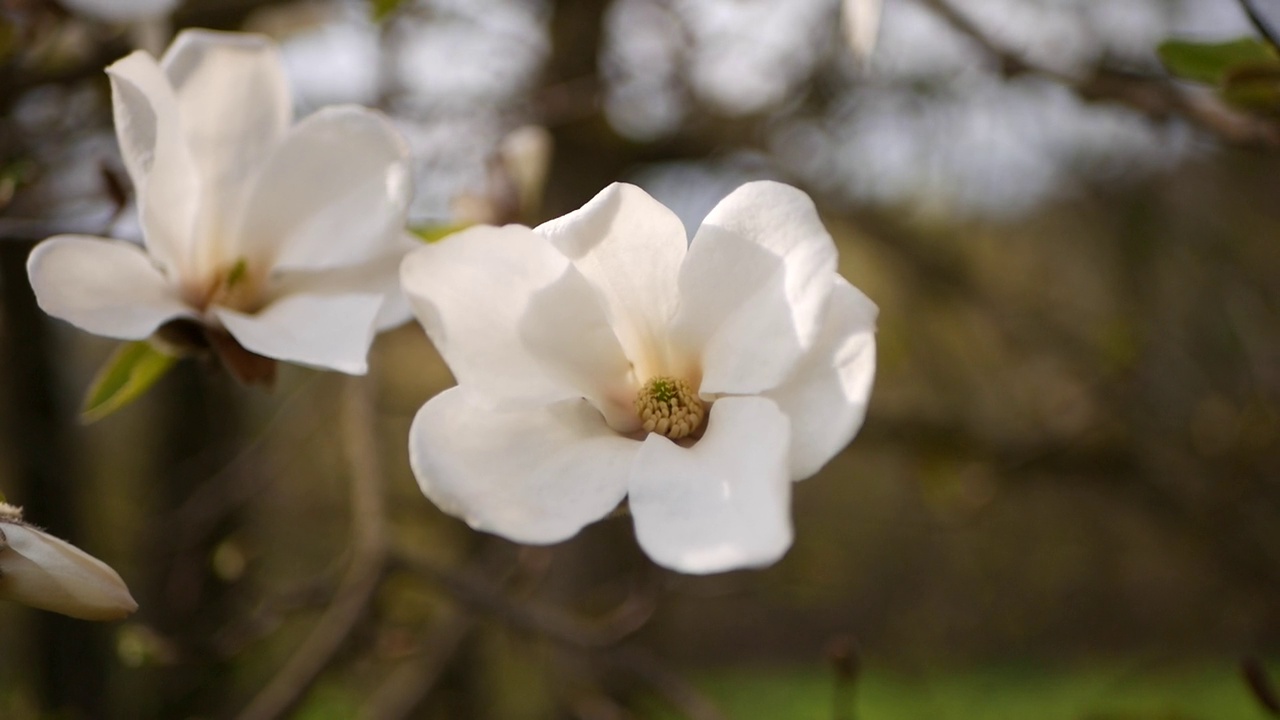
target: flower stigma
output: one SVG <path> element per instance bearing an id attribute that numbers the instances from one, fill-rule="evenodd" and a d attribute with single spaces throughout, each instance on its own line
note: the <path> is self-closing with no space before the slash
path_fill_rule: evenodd
<path id="1" fill-rule="evenodd" d="M 260 300 L 256 279 L 252 275 L 246 259 L 241 257 L 231 266 L 216 274 L 212 282 L 195 304 L 203 310 L 211 306 L 218 306 L 246 312 L 255 311 Z"/>
<path id="2" fill-rule="evenodd" d="M 641 420 L 645 431 L 657 433 L 676 441 L 690 435 L 700 428 L 706 413 L 704 404 L 685 380 L 660 376 L 651 379 L 642 387 L 635 400 L 635 409 Z"/>

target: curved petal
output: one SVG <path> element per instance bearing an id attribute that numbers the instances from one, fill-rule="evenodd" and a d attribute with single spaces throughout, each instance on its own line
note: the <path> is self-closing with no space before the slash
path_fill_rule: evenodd
<path id="1" fill-rule="evenodd" d="M 24 524 L 5 522 L 0 527 L 0 569 L 0 598 L 86 620 L 117 620 L 126 617 L 138 608 L 121 577 L 106 564 L 70 544 Z"/>
<path id="2" fill-rule="evenodd" d="M 543 238 L 526 227 L 512 225 L 504 227 L 476 226 L 420 248 L 406 256 L 401 266 L 401 282 L 415 314 L 458 381 L 495 399 L 542 404 L 581 395 L 543 370 L 542 363 L 521 340 L 520 325 L 535 293 L 551 284 L 571 268 L 570 263 Z"/>
<path id="3" fill-rule="evenodd" d="M 373 294 L 347 294 L 337 295 L 297 294 L 280 298 L 252 316 L 221 307 L 213 307 L 213 312 L 227 330 L 245 349 L 265 357 L 357 375 L 367 373 L 367 354 L 375 333 L 375 324 L 384 296 Z"/>
<path id="4" fill-rule="evenodd" d="M 678 305 L 677 278 L 689 243 L 682 223 L 674 213 L 639 188 L 629 184 L 615 183 L 602 191 L 579 210 L 539 226 L 536 231 L 549 238 L 556 247 L 573 261 L 574 265 L 601 294 L 611 323 L 627 355 L 637 366 L 637 371 L 643 378 L 673 372 L 664 351 L 667 326 Z"/>
<path id="5" fill-rule="evenodd" d="M 291 129 L 269 158 L 253 183 L 242 227 L 236 237 L 240 253 L 269 267 L 315 269 L 357 263 L 380 254 L 402 237 L 406 211 L 412 191 L 407 150 L 400 136 L 380 113 L 355 106 L 335 106 L 316 112 Z"/>
<path id="6" fill-rule="evenodd" d="M 625 496 L 628 470 L 641 443 L 616 436 L 587 402 L 575 399 L 533 409 L 501 410 L 487 406 L 481 397 L 461 386 L 448 389 L 430 400 L 418 413 L 410 431 L 410 461 L 423 493 L 445 512 L 461 518 L 475 529 L 495 533 L 518 542 L 544 544 L 558 542 L 576 534 L 583 526 L 608 514 Z"/>
<path id="7" fill-rule="evenodd" d="M 202 201 L 199 229 L 201 246 L 224 241 L 233 230 L 242 208 L 249 180 L 283 135 L 292 120 L 291 98 L 278 47 L 265 36 L 204 30 L 187 30 L 180 32 L 162 58 L 161 65 L 174 92 L 181 121 L 183 138 L 200 177 Z M 211 260 L 227 262 L 235 258 L 219 257 Z"/>
<path id="8" fill-rule="evenodd" d="M 182 302 L 175 288 L 156 268 L 144 251 L 129 242 L 81 236 L 64 235 L 50 238 L 35 247 L 27 261 L 28 275 L 40 307 L 50 315 L 67 321 L 91 333 L 122 339 L 142 339 L 148 337 L 164 322 L 175 317 L 195 317 L 195 311 Z"/>
<path id="9" fill-rule="evenodd" d="M 337 295 L 354 293 L 361 294 L 379 294 L 385 297 L 376 321 L 376 327 L 379 332 L 400 325 L 412 317 L 408 302 L 400 284 L 399 267 L 406 253 L 420 245 L 417 241 L 402 237 L 390 250 L 361 264 L 315 270 L 285 270 L 271 279 L 271 295 L 276 298 L 294 294 Z"/>
<path id="10" fill-rule="evenodd" d="M 790 473 L 793 480 L 802 480 L 811 476 L 847 445 L 860 428 L 865 415 L 875 373 L 875 327 L 877 308 L 872 301 L 842 278 L 837 278 L 814 346 L 798 364 L 793 374 L 783 384 L 766 394 L 788 417 L 791 424 Z"/>
<path id="11" fill-rule="evenodd" d="M 176 98 L 164 74 L 152 57 L 139 50 L 106 68 L 111 81 L 114 122 L 124 162 L 136 189 L 141 223 L 149 252 L 156 260 L 186 277 L 191 277 L 194 226 L 199 205 L 199 186 L 195 169 L 184 141 Z"/>
<path id="12" fill-rule="evenodd" d="M 570 265 L 557 280 L 532 295 L 527 310 L 518 323 L 519 336 L 531 353 L 541 361 L 545 372 L 589 400 L 604 416 L 614 431 L 629 433 L 640 429 L 641 421 L 634 408 L 637 386 L 631 365 L 607 316 L 599 295 L 583 275 Z"/>
<path id="13" fill-rule="evenodd" d="M 816 336 L 820 316 L 836 273 L 836 249 L 808 196 L 796 188 L 770 181 L 746 183 L 721 201 L 709 214 L 695 236 L 679 278 L 681 305 L 672 334 L 679 340 L 702 348 L 702 394 L 755 394 L 775 386 L 785 378 Z"/>
<path id="14" fill-rule="evenodd" d="M 681 572 L 701 574 L 768 565 L 778 560 L 791 545 L 790 482 L 787 474 L 789 421 L 772 401 L 757 397 L 727 397 L 712 404 L 706 434 L 694 445 L 686 449 L 657 434 L 647 436 L 633 466 L 630 484 L 630 504 L 640 545 L 656 563 Z"/>

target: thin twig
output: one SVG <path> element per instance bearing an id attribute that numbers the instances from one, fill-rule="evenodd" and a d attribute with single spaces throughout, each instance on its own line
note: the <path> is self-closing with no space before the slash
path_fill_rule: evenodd
<path id="1" fill-rule="evenodd" d="M 622 669 L 645 682 L 664 700 L 684 716 L 693 720 L 723 720 L 723 714 L 689 682 L 667 668 L 651 653 L 639 647 L 617 645 L 645 623 L 652 609 L 646 601 L 630 598 L 602 621 L 585 621 L 555 608 L 526 599 L 517 602 L 500 589 L 477 577 L 443 566 L 406 547 L 396 548 L 395 557 L 405 567 L 429 578 L 461 602 L 492 616 L 505 624 L 557 643 L 599 655 L 601 661 Z"/>
<path id="2" fill-rule="evenodd" d="M 1103 67 L 1086 76 L 1079 76 L 1036 63 L 1005 46 L 947 0 L 921 0 L 954 29 L 974 41 L 997 61 L 1006 75 L 1030 74 L 1048 79 L 1067 87 L 1086 101 L 1109 101 L 1127 106 L 1157 120 L 1178 116 L 1232 144 L 1273 148 L 1280 147 L 1280 125 L 1265 119 L 1233 110 L 1209 93 L 1184 88 L 1165 77 L 1134 74 Z"/>
<path id="3" fill-rule="evenodd" d="M 347 380 L 343 396 L 343 431 L 351 474 L 351 550 L 348 568 L 331 603 L 306 639 L 276 675 L 239 716 L 240 720 L 268 720 L 282 716 L 295 706 L 332 660 L 363 614 L 372 598 L 386 566 L 386 521 L 369 386 L 358 377 Z"/>
<path id="4" fill-rule="evenodd" d="M 616 665 L 625 669 L 651 686 L 668 704 L 690 720 L 726 720 L 723 713 L 695 687 L 681 676 L 664 666 L 652 653 L 636 647 L 619 647 L 606 656 Z"/>
<path id="5" fill-rule="evenodd" d="M 631 596 L 616 609 L 599 620 L 584 620 L 532 599 L 515 600 L 503 589 L 473 574 L 445 566 L 406 546 L 395 549 L 395 558 L 403 567 L 424 576 L 447 591 L 449 595 L 468 606 L 498 617 L 506 624 L 547 638 L 560 643 L 584 649 L 606 648 L 615 645 L 640 628 L 652 614 L 654 604 L 651 598 Z"/>
<path id="6" fill-rule="evenodd" d="M 422 650 L 393 669 L 387 678 L 363 704 L 358 717 L 364 720 L 399 720 L 410 716 L 434 688 L 476 625 L 474 618 L 468 615 L 460 615 L 451 618 L 433 631 L 425 640 Z"/>

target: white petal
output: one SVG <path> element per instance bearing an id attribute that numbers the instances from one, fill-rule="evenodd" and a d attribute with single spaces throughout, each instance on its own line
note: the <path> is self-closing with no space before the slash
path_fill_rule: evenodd
<path id="1" fill-rule="evenodd" d="M 844 39 L 849 45 L 856 59 L 865 65 L 870 59 L 878 37 L 883 0 L 844 0 L 841 4 L 841 22 Z"/>
<path id="2" fill-rule="evenodd" d="M 775 182 L 763 181 L 744 184 L 719 203 L 704 220 L 693 241 L 679 278 L 681 305 L 672 335 L 686 344 L 701 343 L 703 379 L 701 393 L 755 394 L 780 384 L 813 341 L 824 304 L 836 274 L 836 249 L 808 196 L 798 189 Z"/>
<path id="3" fill-rule="evenodd" d="M 193 270 L 192 248 L 194 227 L 199 204 L 199 186 L 195 168 L 184 141 L 176 98 L 164 74 L 150 55 L 137 51 L 106 68 L 111 81 L 115 127 L 125 165 L 135 185 L 142 227 L 150 254 L 166 267 L 190 277 Z"/>
<path id="4" fill-rule="evenodd" d="M 182 302 L 175 288 L 155 267 L 144 251 L 129 242 L 81 236 L 64 235 L 51 238 L 37 245 L 28 258 L 28 274 L 39 305 L 48 314 L 69 322 L 91 333 L 122 339 L 143 339 L 152 334 L 159 325 L 172 318 L 195 315 L 194 311 Z"/>
<path id="5" fill-rule="evenodd" d="M 608 318 L 600 296 L 580 272 L 570 265 L 559 279 L 533 295 L 518 327 L 520 337 L 529 351 L 541 361 L 545 372 L 586 398 L 600 411 L 615 431 L 629 433 L 640 429 L 641 422 L 634 408 L 637 386 L 631 365 Z"/>
<path id="6" fill-rule="evenodd" d="M 354 294 L 334 295 L 296 294 L 279 299 L 254 315 L 248 315 L 218 306 L 212 310 L 227 330 L 245 349 L 265 357 L 358 375 L 367 372 L 367 354 L 375 333 L 376 321 L 384 297 L 376 294 Z"/>
<path id="7" fill-rule="evenodd" d="M 668 357 L 664 356 L 666 329 L 678 305 L 677 278 L 689 243 L 682 223 L 674 213 L 639 188 L 615 182 L 578 210 L 540 226 L 536 230 L 550 239 L 601 293 L 611 323 L 627 355 L 637 366 L 637 372 L 645 379 L 652 375 L 672 373 Z"/>
<path id="8" fill-rule="evenodd" d="M 569 263 L 549 242 L 526 227 L 512 225 L 504 227 L 476 226 L 411 252 L 401 265 L 401 281 L 416 316 L 458 381 L 493 398 L 540 404 L 581 395 L 544 371 L 542 363 L 521 341 L 519 326 L 535 293 L 551 284 L 572 268 Z"/>
<path id="9" fill-rule="evenodd" d="M 727 397 L 713 403 L 705 436 L 686 449 L 657 434 L 648 435 L 635 461 L 630 482 L 630 504 L 640 545 L 656 563 L 681 572 L 703 574 L 771 564 L 781 557 L 791 545 L 790 484 L 787 465 L 789 428 L 787 419 L 772 401 L 757 397 Z"/>
<path id="10" fill-rule="evenodd" d="M 120 576 L 106 564 L 68 543 L 26 525 L 6 522 L 0 525 L 4 543 L 0 543 L 0 597 L 84 620 L 116 620 L 124 618 L 136 610 L 137 606 Z"/>
<path id="11" fill-rule="evenodd" d="M 402 236 L 407 206 L 412 190 L 405 144 L 384 116 L 374 111 L 353 106 L 328 107 L 310 116 L 291 129 L 273 153 L 254 182 L 238 241 L 242 254 L 280 268 L 323 268 L 358 263 L 381 254 Z"/>
<path id="12" fill-rule="evenodd" d="M 201 245 L 224 242 L 237 223 L 250 180 L 286 130 L 292 119 L 291 99 L 279 52 L 274 43 L 264 36 L 187 29 L 178 35 L 160 61 L 176 96 L 184 138 L 200 178 L 202 203 L 199 227 Z M 235 258 L 212 258 L 211 262 L 234 262 Z"/>
<path id="13" fill-rule="evenodd" d="M 625 496 L 628 471 L 640 443 L 615 435 L 596 411 L 583 400 L 569 400 L 535 409 L 495 410 L 465 387 L 453 387 L 431 399 L 417 414 L 410 432 L 410 462 L 424 494 L 446 512 L 463 519 L 474 528 L 501 535 L 517 542 L 544 544 L 557 542 L 573 536 L 585 525 L 608 514 Z"/>
<path id="14" fill-rule="evenodd" d="M 798 365 L 792 376 L 765 396 L 774 400 L 791 421 L 790 474 L 794 481 L 810 477 L 846 446 L 860 428 L 865 415 L 875 373 L 875 325 L 877 309 L 873 302 L 842 278 L 838 278 L 830 296 L 820 332 L 814 346 Z"/>
<path id="15" fill-rule="evenodd" d="M 381 294 L 384 298 L 376 323 L 378 331 L 404 324 L 411 316 L 408 302 L 400 284 L 399 267 L 407 252 L 420 246 L 419 241 L 402 236 L 388 251 L 361 264 L 314 270 L 296 270 L 279 272 L 271 281 L 271 294 L 276 297 L 297 294 L 333 295 L 354 293 L 361 294 Z"/>

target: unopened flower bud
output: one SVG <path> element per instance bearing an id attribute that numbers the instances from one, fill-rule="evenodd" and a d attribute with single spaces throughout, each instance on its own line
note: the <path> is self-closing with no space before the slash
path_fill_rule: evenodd
<path id="1" fill-rule="evenodd" d="M 20 509 L 0 502 L 0 598 L 86 620 L 117 620 L 125 618 L 138 608 L 121 577 L 106 564 L 70 544 L 23 522 Z"/>

